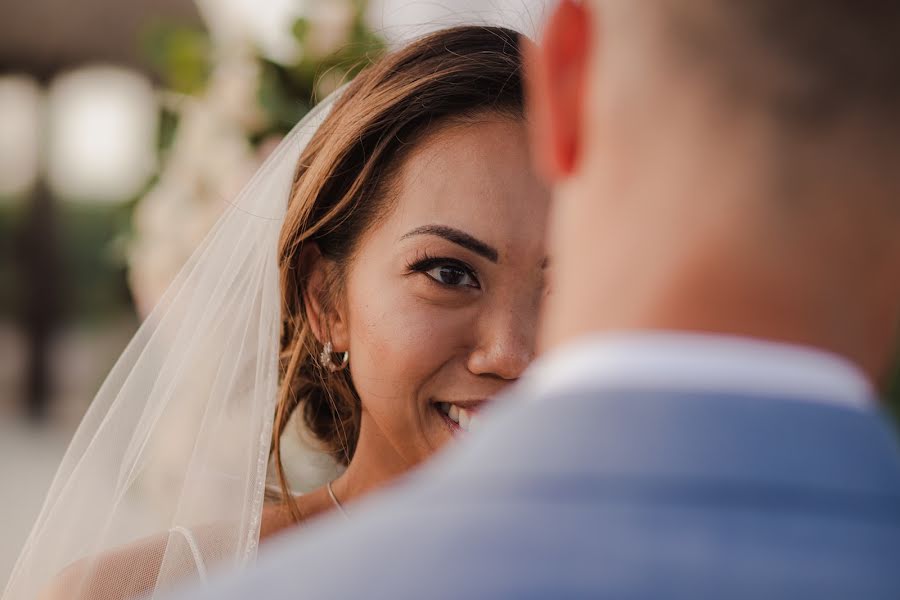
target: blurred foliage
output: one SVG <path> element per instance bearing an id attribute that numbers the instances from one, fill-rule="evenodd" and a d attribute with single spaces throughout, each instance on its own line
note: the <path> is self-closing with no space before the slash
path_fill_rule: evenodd
<path id="1" fill-rule="evenodd" d="M 366 0 L 352 0 L 353 11 L 345 42 L 332 52 L 320 56 L 312 50 L 312 33 L 315 25 L 306 18 L 298 18 L 291 28 L 302 50 L 299 60 L 293 64 L 281 64 L 268 60 L 258 53 L 258 60 L 262 69 L 257 95 L 259 104 L 267 119 L 259 131 L 249 133 L 250 141 L 256 143 L 273 134 L 286 133 L 323 97 L 338 85 L 327 85 L 324 90 L 322 84 L 349 81 L 361 70 L 386 51 L 386 42 L 369 27 L 365 20 Z M 204 90 L 213 67 L 213 46 L 208 34 L 204 31 L 177 24 L 156 22 L 148 26 L 141 37 L 144 52 L 170 91 L 190 95 L 201 94 Z M 172 140 L 177 122 L 172 113 L 163 114 L 165 127 L 161 141 L 163 148 Z"/>
<path id="2" fill-rule="evenodd" d="M 164 154 L 171 146 L 174 140 L 178 122 L 178 116 L 172 111 L 166 108 L 161 108 L 160 113 L 159 129 L 157 138 L 159 154 Z"/>
<path id="3" fill-rule="evenodd" d="M 103 204 L 74 204 L 56 203 L 55 234 L 59 263 L 58 286 L 63 319 L 94 322 L 132 312 L 132 303 L 128 289 L 122 247 L 130 227 L 132 205 L 128 204 L 111 206 Z M 0 258 L 0 316 L 20 316 L 24 309 L 25 295 L 21 283 L 22 277 L 17 244 L 26 218 L 25 203 L 5 204 L 0 208 Z"/>
<path id="4" fill-rule="evenodd" d="M 334 52 L 321 56 L 309 51 L 312 25 L 306 18 L 297 19 L 292 29 L 294 35 L 304 50 L 299 61 L 292 65 L 284 65 L 264 60 L 259 95 L 260 104 L 268 116 L 270 125 L 255 137 L 260 140 L 273 133 L 285 133 L 323 97 L 342 83 L 350 80 L 364 68 L 384 53 L 386 49 L 385 41 L 369 28 L 364 20 L 365 2 L 356 1 L 354 14 L 348 32 L 347 41 Z"/>
<path id="5" fill-rule="evenodd" d="M 81 319 L 95 321 L 117 316 L 123 312 L 132 312 L 132 302 L 127 280 L 124 251 L 130 229 L 133 202 L 120 205 L 110 206 L 79 204 L 66 204 L 60 207 L 59 221 L 62 225 L 61 243 L 69 284 L 69 303 L 74 314 Z"/>
<path id="6" fill-rule="evenodd" d="M 893 374 L 889 379 L 889 384 L 887 390 L 886 396 L 889 408 L 892 412 L 897 423 L 900 424 L 900 350 L 898 350 L 894 364 L 895 364 Z M 900 343 L 897 347 L 900 348 Z"/>
<path id="7" fill-rule="evenodd" d="M 140 45 L 143 53 L 162 78 L 165 86 L 172 91 L 185 94 L 196 94 L 202 92 L 211 71 L 213 62 L 211 42 L 207 33 L 202 30 L 182 25 L 156 21 L 147 25 L 140 36 Z"/>

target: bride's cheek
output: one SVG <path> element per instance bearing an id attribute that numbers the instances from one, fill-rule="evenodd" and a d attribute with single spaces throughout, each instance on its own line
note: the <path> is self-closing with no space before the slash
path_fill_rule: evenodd
<path id="1" fill-rule="evenodd" d="M 354 341 L 357 348 L 351 355 L 351 363 L 355 354 L 359 355 L 353 372 L 358 387 L 371 390 L 373 396 L 392 397 L 401 396 L 414 380 L 419 379 L 423 352 L 427 355 L 431 335 L 435 333 L 421 307 L 396 297 L 390 302 L 380 305 L 367 304 L 367 309 L 357 322 L 361 330 Z"/>

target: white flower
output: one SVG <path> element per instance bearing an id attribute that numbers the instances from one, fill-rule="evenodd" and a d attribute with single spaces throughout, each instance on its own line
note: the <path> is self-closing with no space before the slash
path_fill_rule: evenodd
<path id="1" fill-rule="evenodd" d="M 347 0 L 319 0 L 311 3 L 308 9 L 308 17 L 310 25 L 306 44 L 304 50 L 311 53 L 315 57 L 326 56 L 335 52 L 347 43 L 351 30 L 355 13 L 354 6 Z"/>
<path id="2" fill-rule="evenodd" d="M 245 91 L 235 87 L 231 96 L 221 91 L 228 85 L 212 85 L 209 93 L 199 99 L 185 99 L 180 109 L 180 117 L 176 135 L 157 184 L 139 202 L 134 215 L 135 238 L 129 253 L 129 279 L 139 313 L 146 316 L 215 222 L 258 166 L 259 161 L 247 139 L 245 127 L 249 121 L 241 118 L 248 113 L 240 108 L 246 101 Z M 249 88 L 249 83 L 245 82 L 239 85 Z"/>

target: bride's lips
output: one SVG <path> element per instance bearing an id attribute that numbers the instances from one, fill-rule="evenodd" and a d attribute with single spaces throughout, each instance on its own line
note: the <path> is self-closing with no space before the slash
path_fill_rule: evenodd
<path id="1" fill-rule="evenodd" d="M 438 413 L 450 430 L 452 434 L 457 435 L 463 432 L 471 432 L 476 430 L 480 425 L 480 421 L 479 412 L 488 401 L 481 399 L 469 400 L 450 401 L 434 400 L 432 404 Z"/>

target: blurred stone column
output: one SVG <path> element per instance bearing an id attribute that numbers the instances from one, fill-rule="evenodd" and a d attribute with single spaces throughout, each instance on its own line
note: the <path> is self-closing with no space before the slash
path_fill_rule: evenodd
<path id="1" fill-rule="evenodd" d="M 34 420 L 41 420 L 47 415 L 52 388 L 51 346 L 54 336 L 62 320 L 65 294 L 64 273 L 58 224 L 52 198 L 44 185 L 39 183 L 26 206 L 25 213 L 16 240 L 14 253 L 19 283 L 20 323 L 27 342 L 23 397 L 27 414 Z"/>

